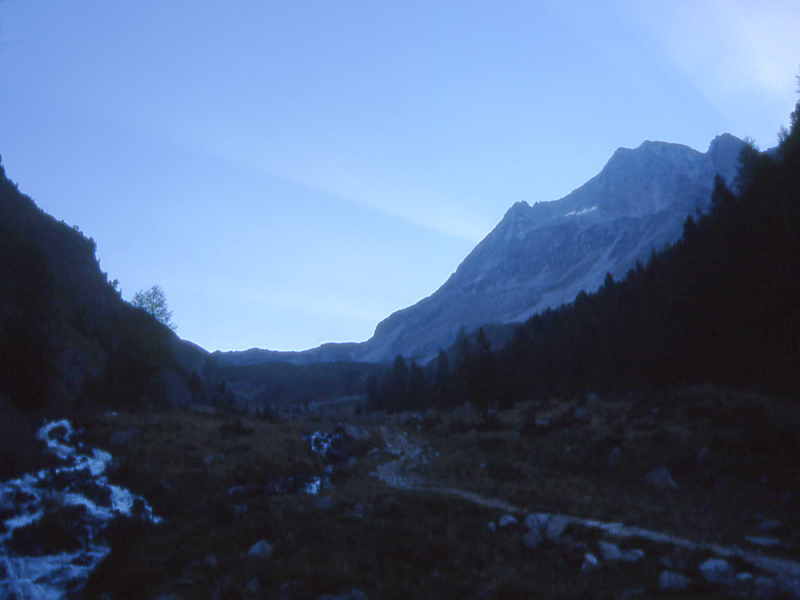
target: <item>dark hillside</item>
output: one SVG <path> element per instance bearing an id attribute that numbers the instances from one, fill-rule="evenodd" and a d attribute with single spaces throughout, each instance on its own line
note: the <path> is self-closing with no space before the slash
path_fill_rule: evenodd
<path id="1" fill-rule="evenodd" d="M 166 371 L 178 369 L 180 341 L 172 332 L 147 314 L 125 303 L 102 271 L 95 255 L 95 242 L 79 231 L 45 213 L 8 178 L 0 164 L 0 343 L 0 410 L 19 410 L 28 413 L 41 410 L 62 410 L 95 403 L 112 406 L 158 403 L 166 400 L 162 380 Z"/>

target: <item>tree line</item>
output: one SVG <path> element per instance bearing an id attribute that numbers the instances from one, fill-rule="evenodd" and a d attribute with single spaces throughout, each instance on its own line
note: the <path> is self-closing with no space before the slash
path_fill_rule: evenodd
<path id="1" fill-rule="evenodd" d="M 494 353 L 482 329 L 469 336 L 462 332 L 456 344 L 423 369 L 398 357 L 382 379 L 372 379 L 367 390 L 370 407 L 392 410 L 455 406 L 467 402 L 477 407 L 508 406 L 520 400 L 539 397 L 568 397 L 591 392 L 618 392 L 646 389 L 663 389 L 710 383 L 791 396 L 800 391 L 800 227 L 800 102 L 791 115 L 791 128 L 780 131 L 778 147 L 762 153 L 751 142 L 742 150 L 737 181 L 731 188 L 717 176 L 708 212 L 686 218 L 680 240 L 659 253 L 653 252 L 646 265 L 639 263 L 619 282 L 609 274 L 597 293 L 580 292 L 572 303 L 540 313 L 516 328 L 511 344 Z"/>

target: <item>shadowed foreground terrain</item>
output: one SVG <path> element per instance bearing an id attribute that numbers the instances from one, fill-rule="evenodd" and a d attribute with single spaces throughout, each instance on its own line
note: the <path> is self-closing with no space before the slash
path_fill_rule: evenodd
<path id="1" fill-rule="evenodd" d="M 338 421 L 307 419 L 281 422 L 170 412 L 147 415 L 122 413 L 78 419 L 86 442 L 106 448 L 115 458 L 110 480 L 143 495 L 163 520 L 157 525 L 124 518 L 109 530 L 113 551 L 90 577 L 85 592 L 89 598 L 153 598 L 165 593 L 180 598 L 317 598 L 328 593 L 373 598 L 656 597 L 675 595 L 660 584 L 665 572 L 687 584 L 680 597 L 693 598 L 771 594 L 763 597 L 796 597 L 800 566 L 797 501 L 800 491 L 795 462 L 800 410 L 765 397 L 717 388 L 693 388 L 674 393 L 580 398 L 569 402 L 531 402 L 486 416 L 468 409 Z M 555 517 L 528 517 L 537 512 L 641 527 L 705 545 L 694 547 L 634 535 L 626 537 Z M 723 558 L 731 570 L 709 575 L 713 557 Z"/>

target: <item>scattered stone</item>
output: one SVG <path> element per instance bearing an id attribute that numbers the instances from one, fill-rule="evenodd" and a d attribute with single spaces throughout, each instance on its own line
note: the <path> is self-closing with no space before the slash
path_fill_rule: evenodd
<path id="1" fill-rule="evenodd" d="M 213 569 L 217 567 L 218 563 L 216 559 L 213 555 L 208 555 L 204 558 L 203 563 L 203 565 L 208 568 Z"/>
<path id="2" fill-rule="evenodd" d="M 509 514 L 503 514 L 498 521 L 498 526 L 501 528 L 505 528 L 512 525 L 516 524 L 518 522 L 516 518 Z"/>
<path id="3" fill-rule="evenodd" d="M 606 469 L 609 471 L 614 470 L 618 465 L 621 459 L 622 453 L 622 448 L 616 445 L 609 453 L 606 460 Z"/>
<path id="4" fill-rule="evenodd" d="M 545 536 L 547 540 L 556 541 L 560 538 L 569 523 L 569 519 L 562 515 L 553 515 L 547 522 L 545 526 Z"/>
<path id="5" fill-rule="evenodd" d="M 589 414 L 587 408 L 583 406 L 578 406 L 573 410 L 572 414 L 572 418 L 574 422 L 579 423 L 588 423 L 590 420 Z"/>
<path id="6" fill-rule="evenodd" d="M 534 529 L 539 530 L 545 526 L 550 517 L 549 515 L 543 514 L 530 514 L 525 518 L 524 523 L 525 527 L 532 530 Z"/>
<path id="7" fill-rule="evenodd" d="M 349 423 L 344 425 L 343 430 L 344 435 L 349 438 L 353 440 L 360 441 L 368 439 L 370 436 L 370 432 L 363 427 L 362 427 Z"/>
<path id="8" fill-rule="evenodd" d="M 635 563 L 640 561 L 644 559 L 645 555 L 644 551 L 640 549 L 634 549 L 632 550 L 627 550 L 623 552 L 622 559 L 624 562 Z"/>
<path id="9" fill-rule="evenodd" d="M 273 550 L 272 546 L 265 540 L 262 539 L 253 545 L 248 551 L 248 556 L 263 558 L 270 556 L 272 554 Z"/>
<path id="10" fill-rule="evenodd" d="M 673 489 L 678 487 L 677 483 L 674 480 L 669 470 L 666 466 L 660 466 L 652 470 L 645 475 L 644 480 L 645 482 L 654 487 L 661 489 Z"/>
<path id="11" fill-rule="evenodd" d="M 493 521 L 488 524 L 488 528 L 489 532 L 494 533 L 496 532 L 496 525 Z"/>
<path id="12" fill-rule="evenodd" d="M 710 558 L 703 563 L 700 567 L 701 574 L 707 583 L 721 585 L 730 585 L 734 582 L 735 576 L 735 571 L 731 565 L 725 560 L 717 558 Z"/>
<path id="13" fill-rule="evenodd" d="M 764 519 L 757 525 L 756 529 L 761 532 L 769 532 L 774 530 L 780 528 L 781 522 L 777 520 L 771 519 Z"/>
<path id="14" fill-rule="evenodd" d="M 623 554 L 617 545 L 611 543 L 600 541 L 598 545 L 600 554 L 604 561 L 614 561 L 623 559 Z"/>
<path id="15" fill-rule="evenodd" d="M 755 579 L 754 591 L 757 598 L 771 599 L 774 598 L 777 592 L 777 587 L 776 582 L 773 578 L 765 576 L 760 576 Z"/>
<path id="16" fill-rule="evenodd" d="M 527 549 L 535 550 L 538 546 L 543 540 L 543 538 L 540 529 L 532 529 L 526 533 L 523 537 L 523 543 Z"/>
<path id="17" fill-rule="evenodd" d="M 745 540 L 750 543 L 757 546 L 762 547 L 770 547 L 779 546 L 781 542 L 778 539 L 758 536 L 745 536 Z"/>
<path id="18" fill-rule="evenodd" d="M 584 572 L 590 571 L 595 569 L 599 566 L 599 562 L 597 558 L 594 554 L 590 553 L 586 553 L 584 557 L 584 561 L 581 568 L 581 571 Z"/>
<path id="19" fill-rule="evenodd" d="M 260 582 L 257 578 L 253 577 L 247 581 L 245 586 L 247 590 L 251 593 L 255 594 L 260 590 L 261 586 Z"/>
<path id="20" fill-rule="evenodd" d="M 665 591 L 683 591 L 689 588 L 691 581 L 689 578 L 681 574 L 669 571 L 663 571 L 659 577 L 659 588 Z"/>
<path id="21" fill-rule="evenodd" d="M 324 496 L 315 498 L 312 505 L 315 510 L 323 510 L 325 511 L 333 509 L 334 505 L 334 502 L 332 498 L 328 496 Z"/>
<path id="22" fill-rule="evenodd" d="M 342 594 L 334 595 L 327 594 L 319 597 L 318 600 L 369 600 L 369 598 L 363 591 L 354 589 L 348 592 Z"/>
<path id="23" fill-rule="evenodd" d="M 131 429 L 116 432 L 111 435 L 109 439 L 109 445 L 116 446 L 127 445 L 139 437 L 139 430 L 135 428 Z"/>

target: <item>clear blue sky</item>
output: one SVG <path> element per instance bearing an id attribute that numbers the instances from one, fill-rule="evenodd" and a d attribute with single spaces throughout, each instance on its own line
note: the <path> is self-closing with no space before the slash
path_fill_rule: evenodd
<path id="1" fill-rule="evenodd" d="M 208 349 L 304 349 L 329 341 L 359 341 L 369 338 L 378 321 L 434 292 L 515 201 L 557 200 L 596 174 L 617 147 L 636 147 L 645 139 L 682 143 L 704 151 L 713 137 L 726 131 L 770 148 L 794 106 L 800 62 L 800 4 L 794 0 L 551 1 L 443 1 L 161 0 L 0 0 L 0 150 L 8 175 L 44 209 L 96 239 L 102 268 L 121 282 L 124 298 L 158 282 L 167 294 L 180 335 Z"/>

